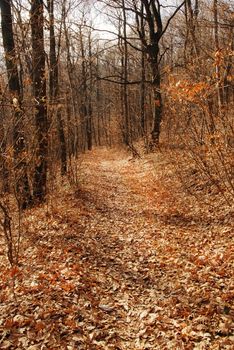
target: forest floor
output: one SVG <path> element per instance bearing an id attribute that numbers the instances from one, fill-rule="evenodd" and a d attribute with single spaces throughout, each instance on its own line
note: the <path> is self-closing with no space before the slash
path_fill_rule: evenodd
<path id="1" fill-rule="evenodd" d="M 233 349 L 234 340 L 233 325 L 234 314 L 233 303 L 234 292 L 233 263 L 233 231 L 230 208 L 215 218 L 209 208 L 199 208 L 193 198 L 187 197 L 182 193 L 171 169 L 159 153 L 132 161 L 125 152 L 101 149 L 86 153 L 79 168 L 80 182 L 76 189 L 65 183 L 51 196 L 47 205 L 28 211 L 22 223 L 22 254 L 19 268 L 9 268 L 4 255 L 4 243 L 0 242 L 0 349 L 69 349 L 91 350 L 102 349 L 115 350 L 162 349 Z"/>

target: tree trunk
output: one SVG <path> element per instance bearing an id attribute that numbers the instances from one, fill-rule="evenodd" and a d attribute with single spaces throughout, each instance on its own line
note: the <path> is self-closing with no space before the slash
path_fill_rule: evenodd
<path id="1" fill-rule="evenodd" d="M 33 90 L 35 102 L 35 109 L 36 131 L 37 138 L 36 161 L 34 179 L 33 187 L 34 193 L 34 200 L 37 202 L 41 202 L 45 200 L 46 193 L 47 175 L 48 139 L 48 122 L 47 117 L 46 94 L 45 60 L 44 41 L 44 36 L 43 25 L 44 21 L 43 12 L 43 0 L 32 0 L 31 11 L 31 20 L 32 42 L 32 55 L 33 77 Z"/>
<path id="2" fill-rule="evenodd" d="M 146 124 L 145 102 L 146 96 L 146 90 L 145 81 L 146 77 L 145 64 L 145 54 L 144 50 L 142 50 L 141 57 L 141 80 L 140 99 L 140 113 L 141 131 L 141 135 L 144 137 L 147 131 Z"/>
<path id="3" fill-rule="evenodd" d="M 4 118 L 5 112 L 3 107 L 1 105 L 0 114 L 0 171 L 1 175 L 2 183 L 1 189 L 3 193 L 8 193 L 10 192 L 9 179 L 9 170 L 7 166 L 6 155 L 7 147 L 7 143 L 4 126 Z"/>
<path id="4" fill-rule="evenodd" d="M 199 57 L 199 55 L 200 51 L 197 43 L 196 34 L 196 26 L 198 11 L 198 3 L 196 0 L 195 7 L 194 9 L 193 9 L 191 0 L 186 0 L 185 5 L 186 20 L 187 28 L 187 35 L 185 49 L 186 51 L 187 41 L 189 41 L 191 51 L 191 55 L 192 61 L 193 61 Z M 190 38 L 190 40 L 188 40 L 188 35 Z"/>
<path id="5" fill-rule="evenodd" d="M 138 10 L 137 2 L 133 1 L 133 4 L 135 12 L 137 30 L 143 49 L 147 55 L 151 69 L 152 77 L 152 84 L 154 103 L 154 107 L 153 128 L 151 134 L 151 143 L 150 148 L 153 149 L 158 145 L 160 136 L 162 115 L 162 105 L 161 84 L 160 63 L 161 59 L 159 47 L 160 41 L 165 33 L 171 21 L 178 11 L 181 9 L 185 2 L 184 1 L 179 5 L 168 19 L 164 27 L 163 28 L 161 12 L 162 5 L 159 1 L 141 0 L 141 8 Z"/>
<path id="6" fill-rule="evenodd" d="M 131 146 L 132 144 L 131 126 L 130 119 L 129 111 L 128 90 L 127 82 L 128 80 L 128 54 L 127 33 L 127 23 L 125 7 L 125 0 L 122 0 L 123 23 L 123 37 L 124 39 L 122 51 L 123 58 L 122 58 L 123 80 L 123 101 L 124 121 L 125 141 L 127 146 Z"/>
<path id="7" fill-rule="evenodd" d="M 218 0 L 214 0 L 213 3 L 214 26 L 214 32 L 215 48 L 216 52 L 215 57 L 216 80 L 217 84 L 218 105 L 218 108 L 220 115 L 221 113 L 222 104 L 223 100 L 223 96 L 221 78 L 221 53 L 219 43 L 219 36 L 218 17 Z"/>
<path id="8" fill-rule="evenodd" d="M 3 0 L 0 2 L 1 10 L 1 15 L 2 33 L 8 79 L 8 83 L 12 105 L 14 112 L 14 121 L 13 140 L 15 167 L 14 174 L 15 172 L 15 192 L 21 209 L 27 208 L 31 203 L 32 198 L 31 197 L 30 188 L 27 175 L 27 162 L 25 148 L 25 141 L 22 124 L 23 115 L 22 106 L 22 98 L 21 94 L 19 74 L 17 66 L 17 58 L 15 50 L 15 45 L 13 33 L 13 29 L 11 7 L 11 2 L 7 0 Z"/>
<path id="9" fill-rule="evenodd" d="M 78 102 L 78 96 L 74 79 L 74 66 L 72 62 L 71 56 L 70 47 L 69 33 L 67 28 L 65 19 L 67 19 L 65 15 L 67 10 L 66 11 L 65 2 L 63 5 L 63 15 L 62 15 L 64 34 L 65 34 L 66 56 L 66 63 L 70 90 L 71 102 L 70 106 L 67 106 L 67 112 L 69 109 L 68 117 L 69 115 L 69 120 L 67 120 L 68 128 L 68 132 L 69 138 L 68 143 L 70 146 L 69 152 L 69 156 L 74 155 L 77 159 L 78 153 L 78 143 L 79 139 L 78 130 L 78 123 L 77 119 L 78 111 L 77 100 Z M 74 123 L 71 117 L 74 116 Z"/>
<path id="10" fill-rule="evenodd" d="M 89 60 L 88 64 L 89 74 L 89 89 L 87 85 L 87 97 L 88 119 L 87 123 L 88 131 L 88 149 L 92 151 L 93 143 L 93 137 L 95 141 L 95 129 L 93 121 L 93 117 L 92 98 L 92 93 L 94 88 L 93 84 L 93 80 L 92 61 L 92 49 L 91 36 L 91 32 L 89 32 L 88 43 L 88 47 L 89 51 L 88 55 Z"/>
<path id="11" fill-rule="evenodd" d="M 85 56 L 85 52 L 83 38 L 81 28 L 80 29 L 80 43 L 81 47 L 82 67 L 82 93 L 81 100 L 82 98 L 81 107 L 81 112 L 83 119 L 85 129 L 85 133 L 87 144 L 87 146 L 88 150 L 92 150 L 92 114 L 91 103 L 89 99 L 88 93 L 87 78 L 87 61 Z"/>
<path id="12" fill-rule="evenodd" d="M 62 116 L 62 112 L 60 104 L 58 100 L 59 96 L 59 79 L 58 60 L 56 56 L 56 46 L 54 26 L 54 0 L 48 0 L 49 18 L 50 27 L 49 25 L 50 35 L 50 69 L 49 78 L 50 96 L 50 100 L 52 112 L 56 112 L 58 133 L 60 144 L 60 153 L 61 171 L 61 175 L 65 175 L 67 171 L 67 156 L 66 143 Z"/>
<path id="13" fill-rule="evenodd" d="M 161 129 L 162 113 L 162 105 L 161 84 L 161 79 L 159 66 L 157 58 L 150 60 L 150 63 L 152 72 L 152 76 L 153 100 L 154 120 L 153 129 L 151 133 L 152 139 L 151 149 L 158 145 L 159 141 L 160 133 Z M 157 53 L 158 48 L 155 48 L 155 49 Z"/>
<path id="14" fill-rule="evenodd" d="M 101 146 L 102 142 L 101 124 L 101 109 L 100 111 L 101 103 L 101 92 L 100 79 L 98 79 L 99 75 L 99 55 L 97 54 L 96 72 L 96 78 L 97 76 L 96 83 L 96 97 L 97 121 L 97 132 L 98 146 Z"/>
<path id="15" fill-rule="evenodd" d="M 148 58 L 151 70 L 152 80 L 152 84 L 154 104 L 153 108 L 154 112 L 153 122 L 153 126 L 151 134 L 151 142 L 150 146 L 151 150 L 157 146 L 159 142 L 160 133 L 162 116 L 162 108 L 161 85 L 160 69 L 159 46 L 160 40 L 163 34 L 162 19 L 161 20 L 160 5 L 158 1 L 157 3 L 146 0 L 142 0 L 142 7 L 140 13 L 136 15 L 137 24 L 138 28 L 138 32 L 141 40 L 142 46 Z M 146 31 L 145 27 L 146 23 L 148 28 L 148 35 L 146 35 Z"/>
<path id="16" fill-rule="evenodd" d="M 227 104 L 232 101 L 234 102 L 234 88 L 232 88 L 232 82 L 231 84 L 232 77 L 231 79 L 232 75 L 231 75 L 233 64 L 233 57 L 231 54 L 227 57 L 226 68 L 224 74 L 224 80 L 223 85 L 224 83 L 223 94 L 223 98 L 226 104 Z M 234 18 L 233 16 L 232 25 L 230 28 L 230 42 L 229 47 L 230 53 L 234 52 Z"/>

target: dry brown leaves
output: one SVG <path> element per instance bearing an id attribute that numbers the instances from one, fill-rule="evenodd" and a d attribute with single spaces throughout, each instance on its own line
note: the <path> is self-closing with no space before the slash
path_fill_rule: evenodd
<path id="1" fill-rule="evenodd" d="M 230 220 L 222 221 L 213 217 L 209 210 L 201 210 L 191 198 L 184 197 L 175 181 L 172 169 L 157 155 L 131 162 L 126 156 L 116 151 L 98 150 L 84 156 L 84 171 L 82 185 L 75 192 L 65 184 L 52 198 L 49 205 L 29 211 L 23 223 L 24 236 L 21 262 L 18 268 L 10 269 L 3 255 L 0 260 L 0 349 L 91 349 L 125 350 L 150 349 L 233 349 L 234 336 L 233 331 L 233 233 Z"/>

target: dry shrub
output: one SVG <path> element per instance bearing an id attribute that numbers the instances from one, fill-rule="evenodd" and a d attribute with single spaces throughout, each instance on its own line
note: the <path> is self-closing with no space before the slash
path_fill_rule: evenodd
<path id="1" fill-rule="evenodd" d="M 1 199 L 0 204 L 0 242 L 2 237 L 5 243 L 1 245 L 6 251 L 6 255 L 9 262 L 11 266 L 16 266 L 19 262 L 20 248 L 22 237 L 21 223 L 22 221 L 22 213 L 18 204 L 17 200 L 12 196 L 8 195 Z"/>
<path id="2" fill-rule="evenodd" d="M 68 160 L 68 163 L 67 178 L 70 185 L 75 191 L 79 188 L 82 181 L 81 176 L 82 178 L 82 159 L 80 156 L 79 158 L 72 156 L 70 156 Z"/>
<path id="3" fill-rule="evenodd" d="M 234 145 L 233 102 L 230 101 L 220 107 L 217 103 L 216 87 L 205 83 L 194 83 L 184 80 L 168 88 L 167 111 L 164 124 L 164 140 L 170 150 L 171 160 L 184 187 L 189 193 L 195 195 L 198 200 L 217 206 L 226 203 L 230 208 L 233 204 L 234 194 L 234 159 L 233 155 Z"/>

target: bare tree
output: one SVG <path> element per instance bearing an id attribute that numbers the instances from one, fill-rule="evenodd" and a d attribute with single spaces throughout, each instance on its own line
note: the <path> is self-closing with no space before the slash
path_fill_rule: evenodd
<path id="1" fill-rule="evenodd" d="M 219 34 L 218 15 L 218 0 L 213 0 L 213 5 L 214 25 L 214 37 L 216 54 L 215 55 L 215 68 L 216 72 L 217 88 L 218 101 L 219 113 L 221 113 L 221 109 L 223 100 L 223 95 L 221 77 L 221 52 L 219 42 Z"/>
<path id="2" fill-rule="evenodd" d="M 196 32 L 197 28 L 196 23 L 197 25 L 197 18 L 199 10 L 198 0 L 195 1 L 194 8 L 192 5 L 192 1 L 190 0 L 186 0 L 185 3 L 185 8 L 186 26 L 187 34 L 186 32 L 185 49 L 185 57 L 187 54 L 188 47 L 190 50 L 191 55 L 193 59 L 194 62 L 194 58 L 198 58 L 200 52 L 196 36 Z"/>
<path id="3" fill-rule="evenodd" d="M 171 21 L 176 14 L 184 5 L 185 1 L 180 4 L 169 18 L 164 26 L 162 22 L 162 14 L 161 10 L 162 6 L 160 1 L 141 0 L 141 5 L 143 5 L 143 10 L 138 7 L 136 1 L 133 1 L 136 19 L 137 29 L 138 34 L 144 49 L 148 57 L 149 63 L 151 68 L 152 76 L 152 81 L 154 105 L 154 123 L 152 133 L 152 145 L 153 147 L 158 144 L 159 140 L 161 126 L 162 114 L 162 102 L 161 83 L 161 79 L 160 62 L 164 54 L 160 55 L 160 42 L 163 36 L 166 32 L 169 25 Z"/>
<path id="4" fill-rule="evenodd" d="M 84 37 L 82 33 L 82 29 L 80 25 L 79 31 L 79 35 L 81 55 L 82 60 L 81 67 L 82 82 L 81 85 L 81 106 L 80 110 L 81 112 L 82 118 L 87 144 L 88 150 L 92 150 L 93 142 L 93 134 L 92 115 L 91 94 L 91 90 L 89 89 L 88 82 L 88 77 L 91 85 L 92 81 L 91 74 L 91 68 L 86 56 L 85 48 Z M 90 41 L 91 39 L 89 34 L 88 44 L 89 46 L 88 52 L 89 51 L 89 59 L 90 63 L 91 55 L 91 45 Z"/>
<path id="5" fill-rule="evenodd" d="M 47 116 L 46 93 L 45 61 L 44 36 L 44 16 L 43 11 L 44 9 L 43 0 L 32 0 L 31 7 L 31 20 L 32 42 L 32 46 L 33 90 L 35 106 L 35 110 L 36 132 L 37 138 L 36 161 L 34 179 L 33 187 L 34 193 L 34 200 L 40 202 L 44 200 L 46 195 L 47 173 L 48 136 L 48 123 Z"/>
<path id="6" fill-rule="evenodd" d="M 49 71 L 50 69 L 49 76 L 49 85 L 50 89 L 49 93 L 50 97 L 51 110 L 52 114 L 55 113 L 57 118 L 57 125 L 60 144 L 60 151 L 61 173 L 63 175 L 65 175 L 67 171 L 67 157 L 66 142 L 62 115 L 62 111 L 61 104 L 59 100 L 60 96 L 59 89 L 59 74 L 58 63 L 59 57 L 60 41 L 58 47 L 58 52 L 56 56 L 56 44 L 54 22 L 54 0 L 47 0 L 48 5 L 49 17 L 50 44 L 50 55 L 49 66 L 50 64 Z M 58 34 L 61 36 L 61 33 Z"/>

